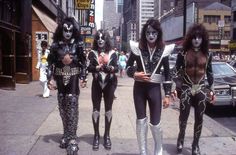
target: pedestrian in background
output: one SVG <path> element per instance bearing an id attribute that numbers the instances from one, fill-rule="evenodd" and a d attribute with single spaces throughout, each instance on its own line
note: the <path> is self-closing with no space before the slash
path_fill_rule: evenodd
<path id="1" fill-rule="evenodd" d="M 125 72 L 126 65 L 127 59 L 126 55 L 125 55 L 124 51 L 121 51 L 120 53 L 118 62 L 119 66 L 120 77 L 122 78 L 124 76 Z"/>
<path id="2" fill-rule="evenodd" d="M 165 46 L 162 39 L 163 34 L 162 31 L 161 26 L 158 20 L 151 18 L 144 24 L 141 34 L 141 38 L 138 47 L 131 46 L 132 51 L 129 58 L 127 62 L 127 76 L 134 78 L 133 95 L 137 119 L 136 122 L 136 131 L 139 148 L 141 155 L 147 155 L 147 142 L 148 122 L 148 118 L 146 112 L 146 104 L 148 103 L 150 114 L 150 128 L 153 136 L 155 149 L 154 150 L 154 155 L 162 155 L 162 139 L 161 120 L 162 102 L 165 108 L 169 106 L 169 97 L 171 93 L 171 84 L 169 70 L 169 65 L 168 56 L 164 56 L 163 51 Z M 165 94 L 162 101 L 161 88 L 161 83 L 163 83 L 164 90 Z M 165 68 L 163 71 L 164 73 L 165 79 L 163 82 L 161 72 L 161 67 Z M 136 61 L 136 66 L 133 65 Z"/>
<path id="3" fill-rule="evenodd" d="M 115 74 L 118 72 L 117 58 L 116 51 L 112 50 L 110 37 L 108 32 L 103 30 L 98 30 L 94 37 L 94 41 L 92 51 L 90 52 L 88 57 L 89 61 L 88 71 L 92 73 L 93 78 L 91 90 L 92 94 L 91 93 L 92 98 L 93 108 L 92 118 L 94 130 L 93 150 L 99 150 L 100 135 L 99 130 L 99 126 L 100 110 L 102 97 L 104 98 L 105 110 L 105 124 L 104 141 L 104 145 L 103 143 L 105 149 L 110 150 L 112 144 L 110 138 L 110 130 L 112 119 L 112 106 L 114 98 L 114 93 L 116 89 L 117 82 L 117 78 Z"/>
<path id="4" fill-rule="evenodd" d="M 211 62 L 212 62 L 212 53 L 208 53 L 208 45 L 209 43 L 208 34 L 204 26 L 200 24 L 195 24 L 190 27 L 183 43 L 183 52 L 179 53 L 177 57 L 176 63 L 176 67 L 177 71 L 182 78 L 182 84 L 180 88 L 177 92 L 180 102 L 179 128 L 179 132 L 177 142 L 177 152 L 181 153 L 183 148 L 184 142 L 185 132 L 190 111 L 191 106 L 195 107 L 194 108 L 195 119 L 194 126 L 194 133 L 192 145 L 192 155 L 200 155 L 199 140 L 201 135 L 203 119 L 203 115 L 205 111 L 206 107 L 206 102 L 208 101 L 213 103 L 214 99 L 214 95 L 213 82 L 214 81 Z M 205 85 L 205 76 L 207 76 L 208 85 Z"/>
<path id="5" fill-rule="evenodd" d="M 36 67 L 39 71 L 39 79 L 41 86 L 42 84 L 43 89 L 43 93 L 42 97 L 45 98 L 49 97 L 50 93 L 50 90 L 48 89 L 47 82 L 48 82 L 47 77 L 47 72 L 46 72 L 48 68 L 48 65 L 47 58 L 50 52 L 47 48 L 48 46 L 48 45 L 47 41 L 43 41 L 45 40 L 41 41 L 41 49 L 38 49 L 37 52 L 38 61 Z"/>

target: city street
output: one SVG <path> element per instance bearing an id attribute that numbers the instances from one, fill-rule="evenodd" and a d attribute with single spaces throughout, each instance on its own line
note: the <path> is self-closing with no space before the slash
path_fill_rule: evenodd
<path id="1" fill-rule="evenodd" d="M 42 88 L 37 81 L 26 85 L 21 84 L 17 84 L 16 91 L 12 91 L 0 90 L 0 139 L 0 155 L 61 155 L 66 154 L 65 150 L 59 148 L 59 140 L 62 135 L 62 125 L 57 106 L 56 91 L 51 92 L 51 96 L 45 99 L 41 97 Z M 118 87 L 116 93 L 117 98 L 114 102 L 113 111 L 113 120 L 111 130 L 112 150 L 106 151 L 102 145 L 103 141 L 101 136 L 101 143 L 98 151 L 92 151 L 93 128 L 91 119 L 92 105 L 90 96 L 91 76 L 89 76 L 88 88 L 81 89 L 79 112 L 78 140 L 80 149 L 78 153 L 80 155 L 138 155 L 138 149 L 135 131 L 135 114 L 132 96 L 132 90 L 133 80 L 129 78 L 119 78 Z M 200 147 L 203 155 L 235 155 L 236 149 L 236 140 L 235 142 L 236 133 L 226 128 L 209 117 L 205 115 L 205 119 L 202 133 L 202 137 L 200 141 Z M 162 111 L 162 117 L 163 141 L 164 155 L 172 155 L 176 154 L 176 142 L 178 131 L 178 104 L 172 104 L 169 108 Z M 186 132 L 185 146 L 183 152 L 184 155 L 190 155 L 193 131 L 193 112 L 191 112 L 188 122 L 188 126 Z M 100 132 L 102 137 L 104 130 L 104 110 L 102 103 L 102 108 L 100 120 Z M 153 151 L 153 139 L 149 130 L 148 137 L 148 150 L 151 155 Z"/>

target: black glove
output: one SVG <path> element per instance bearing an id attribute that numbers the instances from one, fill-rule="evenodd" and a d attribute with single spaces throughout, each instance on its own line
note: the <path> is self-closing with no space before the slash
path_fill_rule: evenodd
<path id="1" fill-rule="evenodd" d="M 103 72 L 106 73 L 111 73 L 113 69 L 113 66 L 103 65 L 102 69 L 103 67 Z"/>

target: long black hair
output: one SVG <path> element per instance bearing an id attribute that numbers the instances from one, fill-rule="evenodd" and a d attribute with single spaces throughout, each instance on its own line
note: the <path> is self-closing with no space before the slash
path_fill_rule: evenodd
<path id="1" fill-rule="evenodd" d="M 151 18 L 144 24 L 141 34 L 141 38 L 139 42 L 139 48 L 142 49 L 147 49 L 147 44 L 146 33 L 148 26 L 150 26 L 158 32 L 158 36 L 156 41 L 155 43 L 157 46 L 157 48 L 161 48 L 161 50 L 164 46 L 163 39 L 163 34 L 160 22 L 157 19 Z"/>
<path id="2" fill-rule="evenodd" d="M 192 39 L 197 36 L 198 36 L 202 37 L 202 42 L 200 48 L 201 51 L 205 54 L 207 54 L 208 53 L 209 39 L 207 31 L 203 25 L 201 24 L 194 24 L 189 28 L 184 40 L 183 44 L 183 48 L 184 52 L 185 52 L 192 48 Z"/>
<path id="3" fill-rule="evenodd" d="M 63 24 L 66 23 L 71 23 L 73 26 L 73 30 L 72 37 L 70 38 L 74 38 L 76 40 L 81 40 L 80 31 L 80 26 L 78 22 L 72 17 L 68 17 L 66 18 L 59 24 L 58 25 L 54 34 L 53 38 L 54 42 L 62 41 L 64 37 L 63 36 Z"/>
<path id="4" fill-rule="evenodd" d="M 94 36 L 93 49 L 94 50 L 98 51 L 99 47 L 98 48 L 98 43 L 99 35 L 102 34 L 103 36 L 104 41 L 105 39 L 105 44 L 104 49 L 105 47 L 105 52 L 109 52 L 112 48 L 112 46 L 110 36 L 108 32 L 102 29 L 99 29 Z"/>

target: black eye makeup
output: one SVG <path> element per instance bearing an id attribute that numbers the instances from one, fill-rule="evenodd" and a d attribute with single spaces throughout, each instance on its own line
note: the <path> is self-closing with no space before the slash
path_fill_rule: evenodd
<path id="1" fill-rule="evenodd" d="M 68 29 L 64 27 L 63 30 L 63 31 L 69 33 L 67 32 L 72 32 L 72 29 Z"/>

